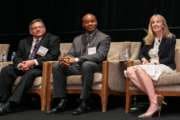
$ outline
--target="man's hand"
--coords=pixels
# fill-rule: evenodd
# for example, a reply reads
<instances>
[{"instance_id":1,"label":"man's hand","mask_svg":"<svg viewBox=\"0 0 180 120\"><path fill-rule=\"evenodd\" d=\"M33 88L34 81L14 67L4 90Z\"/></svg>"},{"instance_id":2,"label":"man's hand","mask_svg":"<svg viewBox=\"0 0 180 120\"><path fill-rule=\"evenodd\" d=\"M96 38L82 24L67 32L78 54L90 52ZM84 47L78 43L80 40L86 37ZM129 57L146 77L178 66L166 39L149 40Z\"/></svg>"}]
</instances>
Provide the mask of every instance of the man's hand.
<instances>
[{"instance_id":1,"label":"man's hand","mask_svg":"<svg viewBox=\"0 0 180 120\"><path fill-rule=\"evenodd\" d=\"M59 61L59 63L64 65L64 67L67 67L72 64L76 62L75 59L75 57L67 55L67 56L62 57Z\"/></svg>"},{"instance_id":2,"label":"man's hand","mask_svg":"<svg viewBox=\"0 0 180 120\"><path fill-rule=\"evenodd\" d=\"M18 64L18 68L23 71L26 71L32 68L35 64L34 60L27 60L25 61L24 61Z\"/></svg>"}]
</instances>

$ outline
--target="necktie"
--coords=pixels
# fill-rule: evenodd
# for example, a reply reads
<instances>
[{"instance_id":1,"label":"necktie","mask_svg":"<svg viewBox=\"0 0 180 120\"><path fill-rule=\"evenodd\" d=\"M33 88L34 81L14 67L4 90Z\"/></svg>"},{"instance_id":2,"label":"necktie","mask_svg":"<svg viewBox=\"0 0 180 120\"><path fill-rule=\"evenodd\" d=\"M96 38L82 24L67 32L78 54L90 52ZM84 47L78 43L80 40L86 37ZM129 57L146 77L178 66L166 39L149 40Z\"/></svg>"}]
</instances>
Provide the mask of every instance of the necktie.
<instances>
[{"instance_id":1,"label":"necktie","mask_svg":"<svg viewBox=\"0 0 180 120\"><path fill-rule=\"evenodd\" d=\"M35 43L34 47L31 54L29 55L29 59L34 59L36 56L36 54L40 46L39 42L40 44L40 40L36 40Z\"/></svg>"}]
</instances>

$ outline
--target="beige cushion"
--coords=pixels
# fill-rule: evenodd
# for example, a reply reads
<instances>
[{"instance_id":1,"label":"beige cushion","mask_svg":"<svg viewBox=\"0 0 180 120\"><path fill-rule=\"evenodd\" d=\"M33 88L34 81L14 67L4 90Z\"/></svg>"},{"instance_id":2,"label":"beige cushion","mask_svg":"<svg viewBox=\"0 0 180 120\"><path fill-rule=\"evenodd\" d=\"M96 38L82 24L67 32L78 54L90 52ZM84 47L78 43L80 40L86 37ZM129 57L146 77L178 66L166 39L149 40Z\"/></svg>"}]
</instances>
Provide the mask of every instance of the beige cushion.
<instances>
[{"instance_id":1,"label":"beige cushion","mask_svg":"<svg viewBox=\"0 0 180 120\"><path fill-rule=\"evenodd\" d=\"M72 43L61 43L60 46L61 56L68 54L67 53L70 49L72 45Z\"/></svg>"},{"instance_id":2,"label":"beige cushion","mask_svg":"<svg viewBox=\"0 0 180 120\"><path fill-rule=\"evenodd\" d=\"M122 51L123 51L127 48L128 50L130 46L128 45L130 45L129 42L112 42L110 46L110 47L108 54L107 59L109 62L117 62L123 59L122 56Z\"/></svg>"},{"instance_id":3,"label":"beige cushion","mask_svg":"<svg viewBox=\"0 0 180 120\"><path fill-rule=\"evenodd\" d=\"M128 49L129 59L133 59L131 60L137 59L139 52L141 44L141 42L112 42L111 44L107 58L108 61L111 62L116 62L124 60L124 56L123 58L125 50Z\"/></svg>"},{"instance_id":4,"label":"beige cushion","mask_svg":"<svg viewBox=\"0 0 180 120\"><path fill-rule=\"evenodd\" d=\"M33 84L32 88L41 88L42 80L42 76L38 76L40 77L36 77L33 83ZM14 87L13 85L14 88L19 84L21 77L19 76L14 83Z\"/></svg>"},{"instance_id":5,"label":"beige cushion","mask_svg":"<svg viewBox=\"0 0 180 120\"><path fill-rule=\"evenodd\" d=\"M125 86L124 70L124 69L123 65L118 62L124 59L121 56L122 50L123 52L126 48L129 49L129 55L130 59L134 60L138 58L139 50L140 50L141 42L112 42L111 45L108 55L108 57L107 59L109 63L109 67L108 73L109 73L108 77L108 81L109 87L111 90L117 91L124 92Z\"/></svg>"},{"instance_id":6,"label":"beige cushion","mask_svg":"<svg viewBox=\"0 0 180 120\"><path fill-rule=\"evenodd\" d=\"M81 75L71 75L67 77L67 84L70 85L78 85L82 84ZM102 73L96 72L95 74L94 72L94 77L93 84L96 84L101 82L102 80Z\"/></svg>"},{"instance_id":7,"label":"beige cushion","mask_svg":"<svg viewBox=\"0 0 180 120\"><path fill-rule=\"evenodd\" d=\"M178 71L179 73L180 69L180 39L176 39L176 44L175 53L175 57L176 67L176 71Z\"/></svg>"},{"instance_id":8,"label":"beige cushion","mask_svg":"<svg viewBox=\"0 0 180 120\"><path fill-rule=\"evenodd\" d=\"M177 72L180 72L180 49L176 49L175 53L175 57L176 69Z\"/></svg>"},{"instance_id":9,"label":"beige cushion","mask_svg":"<svg viewBox=\"0 0 180 120\"><path fill-rule=\"evenodd\" d=\"M3 54L7 56L8 55L9 47L11 45L7 44L0 44L0 54Z\"/></svg>"},{"instance_id":10,"label":"beige cushion","mask_svg":"<svg viewBox=\"0 0 180 120\"><path fill-rule=\"evenodd\" d=\"M176 45L175 49L180 49L180 39L176 39Z\"/></svg>"},{"instance_id":11,"label":"beige cushion","mask_svg":"<svg viewBox=\"0 0 180 120\"><path fill-rule=\"evenodd\" d=\"M131 60L135 60L138 59L139 54L141 46L141 42L130 42L130 54L131 52L130 58Z\"/></svg>"},{"instance_id":12,"label":"beige cushion","mask_svg":"<svg viewBox=\"0 0 180 120\"><path fill-rule=\"evenodd\" d=\"M123 92L125 87L124 82L123 67L118 63L120 62L109 62L109 67L108 71L109 75L108 76L108 80L109 88L114 91L119 91Z\"/></svg>"},{"instance_id":13,"label":"beige cushion","mask_svg":"<svg viewBox=\"0 0 180 120\"><path fill-rule=\"evenodd\" d=\"M180 72L176 72L172 73L166 74L168 73L164 74L162 74L159 79L156 85L156 86L160 86L173 85L178 85L179 84L180 86Z\"/></svg>"}]
</instances>

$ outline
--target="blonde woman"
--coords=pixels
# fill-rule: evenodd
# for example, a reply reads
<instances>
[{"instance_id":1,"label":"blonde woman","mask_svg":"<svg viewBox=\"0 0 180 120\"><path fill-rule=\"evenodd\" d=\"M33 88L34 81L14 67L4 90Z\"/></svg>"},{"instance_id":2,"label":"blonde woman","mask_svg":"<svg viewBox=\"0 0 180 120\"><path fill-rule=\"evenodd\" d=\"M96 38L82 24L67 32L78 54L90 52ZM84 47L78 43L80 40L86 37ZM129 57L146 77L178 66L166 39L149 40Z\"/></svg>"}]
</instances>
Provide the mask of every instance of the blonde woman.
<instances>
[{"instance_id":1,"label":"blonde woman","mask_svg":"<svg viewBox=\"0 0 180 120\"><path fill-rule=\"evenodd\" d=\"M176 37L169 30L165 19L162 15L158 14L154 14L150 19L149 25L148 28L148 32L144 39L144 44L140 53L140 59L142 63L141 65L132 66L127 68L127 76L132 82L135 86L145 93L148 97L150 102L149 107L146 112L138 116L140 118L145 118L150 117L157 112L160 113L161 107L164 97L161 95L156 93L154 88L154 84L158 81L159 76L163 73L168 73L173 72L173 69L175 69L175 63L174 59L175 53L175 49Z\"/></svg>"}]
</instances>

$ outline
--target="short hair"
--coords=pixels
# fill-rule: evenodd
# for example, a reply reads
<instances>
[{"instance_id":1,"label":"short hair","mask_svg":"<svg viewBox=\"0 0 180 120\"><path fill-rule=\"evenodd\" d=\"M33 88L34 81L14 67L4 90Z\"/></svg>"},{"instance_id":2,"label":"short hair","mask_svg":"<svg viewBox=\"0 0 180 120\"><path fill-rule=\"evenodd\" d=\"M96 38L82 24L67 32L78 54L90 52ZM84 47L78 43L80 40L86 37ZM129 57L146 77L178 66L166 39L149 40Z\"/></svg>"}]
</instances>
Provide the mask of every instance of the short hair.
<instances>
[{"instance_id":1,"label":"short hair","mask_svg":"<svg viewBox=\"0 0 180 120\"><path fill-rule=\"evenodd\" d=\"M94 17L96 20L97 21L96 15L95 15L92 13L87 13L82 16L82 21L83 21L85 17L89 15Z\"/></svg>"},{"instance_id":2,"label":"short hair","mask_svg":"<svg viewBox=\"0 0 180 120\"><path fill-rule=\"evenodd\" d=\"M34 23L39 22L43 24L45 27L45 25L44 21L40 18L35 18L37 19L34 19L30 22L29 27L31 30L31 27Z\"/></svg>"}]
</instances>

